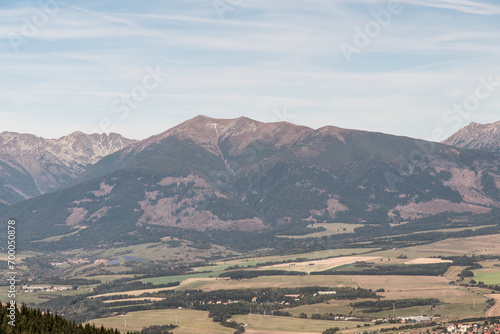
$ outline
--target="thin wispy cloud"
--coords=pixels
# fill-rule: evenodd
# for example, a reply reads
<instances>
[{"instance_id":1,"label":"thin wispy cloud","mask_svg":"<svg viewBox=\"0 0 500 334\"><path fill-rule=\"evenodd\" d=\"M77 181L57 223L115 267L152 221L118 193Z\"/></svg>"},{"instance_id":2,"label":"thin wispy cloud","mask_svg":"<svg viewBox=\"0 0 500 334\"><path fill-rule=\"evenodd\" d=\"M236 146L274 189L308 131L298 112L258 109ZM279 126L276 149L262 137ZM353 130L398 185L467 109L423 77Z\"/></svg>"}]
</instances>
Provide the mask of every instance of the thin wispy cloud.
<instances>
[{"instance_id":1,"label":"thin wispy cloud","mask_svg":"<svg viewBox=\"0 0 500 334\"><path fill-rule=\"evenodd\" d=\"M423 6L436 8L449 9L465 13L479 15L500 15L500 5L489 4L487 3L474 1L456 0L401 0L402 2L420 6Z\"/></svg>"},{"instance_id":2,"label":"thin wispy cloud","mask_svg":"<svg viewBox=\"0 0 500 334\"><path fill-rule=\"evenodd\" d=\"M275 28L279 26L272 23L260 23L256 22L240 21L226 20L205 18L185 16L160 15L154 14L139 14L127 13L125 14L119 14L125 17L135 18L145 20L152 19L159 20L178 21L186 23L194 23L207 24L221 26L229 25L232 26L248 27L269 28Z\"/></svg>"},{"instance_id":3,"label":"thin wispy cloud","mask_svg":"<svg viewBox=\"0 0 500 334\"><path fill-rule=\"evenodd\" d=\"M139 25L138 24L132 21L127 20L120 18L116 16L105 13L101 13L80 7L69 5L66 6L69 8L71 8L91 15L96 17L101 18L114 23L119 23L124 24L135 27Z\"/></svg>"},{"instance_id":4,"label":"thin wispy cloud","mask_svg":"<svg viewBox=\"0 0 500 334\"><path fill-rule=\"evenodd\" d=\"M32 16L44 9L36 6L10 5L3 9L4 16L0 24L0 112L9 121L0 120L0 131L23 129L22 121L29 117L25 131L46 132L32 124L50 124L50 131L57 136L67 134L69 128L95 129L101 119L116 117L111 108L113 101L142 85L148 67L155 68L159 63L170 75L136 107L128 119L114 121L115 130L129 137L142 138L199 113L215 117L237 117L243 115L265 121L271 119L273 109L286 107L295 115L294 122L315 127L329 124L429 138L430 131L443 116L444 110L474 90L478 76L500 75L497 56L500 52L499 4L493 1L447 0L401 0L402 10L375 34L366 35L367 26L377 24L377 14L387 10L388 2L384 0L313 0L241 1L220 18L211 1L200 0L138 3L112 0L105 3L94 1L67 4L45 24L36 26ZM497 121L500 106L500 90L469 119ZM343 42L354 46L367 36L366 44L347 62L340 46ZM11 34L25 39L17 52L12 48ZM26 24L34 25L38 33L25 37Z\"/></svg>"}]
</instances>

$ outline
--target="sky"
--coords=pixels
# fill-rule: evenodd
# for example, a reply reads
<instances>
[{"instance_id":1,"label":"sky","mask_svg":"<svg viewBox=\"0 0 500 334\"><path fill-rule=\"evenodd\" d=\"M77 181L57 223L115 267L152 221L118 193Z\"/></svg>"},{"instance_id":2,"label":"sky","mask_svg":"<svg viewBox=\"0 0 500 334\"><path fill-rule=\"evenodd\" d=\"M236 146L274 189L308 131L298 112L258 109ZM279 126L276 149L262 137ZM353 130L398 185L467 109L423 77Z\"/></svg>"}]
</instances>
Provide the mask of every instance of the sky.
<instances>
[{"instance_id":1,"label":"sky","mask_svg":"<svg viewBox=\"0 0 500 334\"><path fill-rule=\"evenodd\" d=\"M142 139L162 132L196 115L205 115L216 118L233 118L244 116L263 122L286 121L315 128L330 125L440 141L471 122L488 123L500 121L500 2L491 0L200 0L160 0L141 1L119 0L43 0L39 1L1 1L0 6L0 130L29 133L48 138L57 138L75 131L90 133L117 132L129 138Z\"/></svg>"}]
</instances>

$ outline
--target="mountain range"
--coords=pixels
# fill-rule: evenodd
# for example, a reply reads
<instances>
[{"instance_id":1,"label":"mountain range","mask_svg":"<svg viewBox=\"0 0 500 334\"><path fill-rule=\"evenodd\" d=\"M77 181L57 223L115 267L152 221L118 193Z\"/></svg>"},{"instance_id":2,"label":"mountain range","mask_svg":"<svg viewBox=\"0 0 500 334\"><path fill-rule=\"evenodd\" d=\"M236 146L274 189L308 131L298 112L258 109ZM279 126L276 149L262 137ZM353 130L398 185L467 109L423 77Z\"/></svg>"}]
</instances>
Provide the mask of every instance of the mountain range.
<instances>
[{"instance_id":1,"label":"mountain range","mask_svg":"<svg viewBox=\"0 0 500 334\"><path fill-rule=\"evenodd\" d=\"M450 137L442 142L446 144L463 148L478 149L500 152L500 121L488 124L479 124L473 122L461 129Z\"/></svg>"},{"instance_id":2,"label":"mountain range","mask_svg":"<svg viewBox=\"0 0 500 334\"><path fill-rule=\"evenodd\" d=\"M276 233L304 229L308 224L340 222L374 225L403 224L413 220L438 216L447 213L461 215L463 220L472 214L487 214L500 206L500 153L453 147L445 144L392 135L327 126L316 130L284 122L262 123L243 117L235 119L215 119L204 116L198 116L164 132L141 141L128 140L118 135L85 135L77 133L60 140L62 149L54 148L52 142L33 137L33 143L18 139L4 140L1 152L8 151L4 146L22 143L27 150L25 154L16 154L16 165L1 155L3 183L10 179L8 173L18 176L1 189L9 189L18 194L19 185L32 177L30 192L23 191L23 197L34 197L3 208L0 213L2 218L15 217L22 223L21 239L39 245L54 244L44 238L66 234L59 244L86 246L144 240L145 236L173 229L210 233L220 231ZM29 156L42 167L24 162L21 156ZM2 200L7 203L20 200L12 196ZM8 138L16 138L15 134L1 134ZM72 138L79 136L84 144Z\"/></svg>"},{"instance_id":3,"label":"mountain range","mask_svg":"<svg viewBox=\"0 0 500 334\"><path fill-rule=\"evenodd\" d=\"M28 134L22 134L10 132L2 132L0 136L0 205L8 205L45 193L55 190L70 183L82 175L86 168L95 163L105 156L115 152L136 141L125 138L118 134L98 134L88 135L78 132L56 139L47 139Z\"/></svg>"}]
</instances>

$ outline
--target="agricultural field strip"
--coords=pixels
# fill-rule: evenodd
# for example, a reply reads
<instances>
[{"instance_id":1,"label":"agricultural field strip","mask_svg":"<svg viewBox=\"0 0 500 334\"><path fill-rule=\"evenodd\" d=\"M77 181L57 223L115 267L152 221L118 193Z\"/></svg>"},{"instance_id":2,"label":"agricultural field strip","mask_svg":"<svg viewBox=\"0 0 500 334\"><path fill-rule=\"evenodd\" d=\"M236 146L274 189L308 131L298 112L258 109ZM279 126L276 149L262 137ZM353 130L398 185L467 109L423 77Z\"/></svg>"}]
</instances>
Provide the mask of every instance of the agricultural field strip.
<instances>
[{"instance_id":1,"label":"agricultural field strip","mask_svg":"<svg viewBox=\"0 0 500 334\"><path fill-rule=\"evenodd\" d=\"M309 273L315 271L319 271L326 270L343 265L352 264L356 262L363 261L370 261L375 260L381 257L357 256L349 256L347 257L339 257L320 260L315 260L304 262L296 262L279 264L267 266L259 268L260 269L279 268L283 270L292 271L304 271Z\"/></svg>"},{"instance_id":2,"label":"agricultural field strip","mask_svg":"<svg viewBox=\"0 0 500 334\"><path fill-rule=\"evenodd\" d=\"M181 282L181 287L186 287L199 289L206 291L233 289L247 289L270 288L275 288L279 287L284 288L288 288L314 286L345 287L357 287L358 285L353 283L353 282L349 276L339 276L329 275L325 276L319 275L309 275L305 276L263 276L255 278L236 281L225 278L189 279L182 283Z\"/></svg>"},{"instance_id":3,"label":"agricultural field strip","mask_svg":"<svg viewBox=\"0 0 500 334\"><path fill-rule=\"evenodd\" d=\"M133 298L123 299L105 300L102 302L106 303L130 301L137 301L146 300L157 301L162 300L165 298L155 297L142 297L138 298Z\"/></svg>"},{"instance_id":4,"label":"agricultural field strip","mask_svg":"<svg viewBox=\"0 0 500 334\"><path fill-rule=\"evenodd\" d=\"M245 333L250 334L318 334L318 332L290 332L278 331L260 330L246 330Z\"/></svg>"},{"instance_id":5,"label":"agricultural field strip","mask_svg":"<svg viewBox=\"0 0 500 334\"><path fill-rule=\"evenodd\" d=\"M443 260L439 258L417 258L412 260L404 262L404 264L410 265L415 264L427 264L446 263L451 263L454 261L448 260Z\"/></svg>"},{"instance_id":6,"label":"agricultural field strip","mask_svg":"<svg viewBox=\"0 0 500 334\"><path fill-rule=\"evenodd\" d=\"M495 234L491 235L485 235L465 238L447 239L428 244L408 247L404 251L413 252L426 253L430 256L439 254L440 255L456 255L489 254L500 254L500 234Z\"/></svg>"},{"instance_id":7,"label":"agricultural field strip","mask_svg":"<svg viewBox=\"0 0 500 334\"><path fill-rule=\"evenodd\" d=\"M219 261L215 263L215 266L205 266L197 268L196 271L225 269L225 268L236 265L245 266L269 262L273 262L293 260L300 258L306 258L311 260L320 259L341 257L345 256L360 255L369 253L380 250L380 248L352 248L347 249L336 249L287 255L279 255L255 257L228 260L224 261Z\"/></svg>"},{"instance_id":8,"label":"agricultural field strip","mask_svg":"<svg viewBox=\"0 0 500 334\"><path fill-rule=\"evenodd\" d=\"M310 233L312 234L300 235L277 235L280 237L292 239L315 238L332 235L353 233L355 228L366 226L362 224L356 224L334 223L314 223L316 224L311 224L306 227L323 227L327 229L325 231Z\"/></svg>"},{"instance_id":9,"label":"agricultural field strip","mask_svg":"<svg viewBox=\"0 0 500 334\"><path fill-rule=\"evenodd\" d=\"M90 320L89 323L99 326L112 327L124 332L133 331L139 331L148 326L155 325L161 325L176 324L180 326L172 331L176 334L190 334L194 333L213 334L230 334L234 333L234 329L224 327L219 324L208 317L208 312L204 311L194 310L163 309L161 310L140 311L130 312L125 315L115 316Z\"/></svg>"},{"instance_id":10,"label":"agricultural field strip","mask_svg":"<svg viewBox=\"0 0 500 334\"><path fill-rule=\"evenodd\" d=\"M481 228L493 227L498 225L481 225L479 226L462 227L454 228L448 228L432 230L420 231L413 232L411 233L397 234L378 237L374 238L375 239L380 239L396 237L402 237L412 235L428 233L453 232L458 232L462 231L469 230L475 231Z\"/></svg>"},{"instance_id":11,"label":"agricultural field strip","mask_svg":"<svg viewBox=\"0 0 500 334\"><path fill-rule=\"evenodd\" d=\"M473 270L473 271L475 275L474 280L478 281L477 282L481 281L488 285L491 284L491 285L495 285L500 284L500 267L495 267L493 268L488 268Z\"/></svg>"},{"instance_id":12,"label":"agricultural field strip","mask_svg":"<svg viewBox=\"0 0 500 334\"><path fill-rule=\"evenodd\" d=\"M351 275L351 279L361 287L367 289L377 289L382 288L386 290L395 291L415 290L416 291L421 290L425 291L426 290L433 289L440 290L457 289L458 287L449 284L450 279L444 277L432 276L407 276L389 275L385 276L373 275Z\"/></svg>"},{"instance_id":13,"label":"agricultural field strip","mask_svg":"<svg viewBox=\"0 0 500 334\"><path fill-rule=\"evenodd\" d=\"M335 327L346 328L344 327L357 328L357 324L362 326L367 322L355 321L345 321L323 320L319 320L274 316L269 316L257 314L253 314L251 315L236 315L233 317L236 322L245 324L247 331L253 330L258 331L266 331L266 333L281 333L285 332L298 333L322 333L325 329Z\"/></svg>"},{"instance_id":14,"label":"agricultural field strip","mask_svg":"<svg viewBox=\"0 0 500 334\"><path fill-rule=\"evenodd\" d=\"M500 295L498 294L486 294L485 297L491 298L495 300L495 304L486 312L486 316L489 317L493 317L500 316Z\"/></svg>"},{"instance_id":15,"label":"agricultural field strip","mask_svg":"<svg viewBox=\"0 0 500 334\"><path fill-rule=\"evenodd\" d=\"M171 287L169 288L165 287L163 288L144 289L142 290L132 290L128 291L116 292L109 293L90 296L87 298L96 298L114 296L123 295L138 296L144 293L155 293L160 291L169 290L174 290L179 287Z\"/></svg>"}]
</instances>

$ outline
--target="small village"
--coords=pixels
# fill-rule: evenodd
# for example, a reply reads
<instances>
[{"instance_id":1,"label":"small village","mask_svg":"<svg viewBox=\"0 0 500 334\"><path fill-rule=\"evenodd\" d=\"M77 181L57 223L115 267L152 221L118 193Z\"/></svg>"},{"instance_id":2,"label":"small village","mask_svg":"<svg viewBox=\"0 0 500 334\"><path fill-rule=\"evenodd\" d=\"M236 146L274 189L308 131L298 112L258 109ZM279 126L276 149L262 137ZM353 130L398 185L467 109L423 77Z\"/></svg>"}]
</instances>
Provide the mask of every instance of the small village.
<instances>
[{"instance_id":1,"label":"small village","mask_svg":"<svg viewBox=\"0 0 500 334\"><path fill-rule=\"evenodd\" d=\"M65 291L72 290L75 288L68 286L37 286L23 285L22 288L23 292L25 293L40 292L38 291L50 292Z\"/></svg>"}]
</instances>

